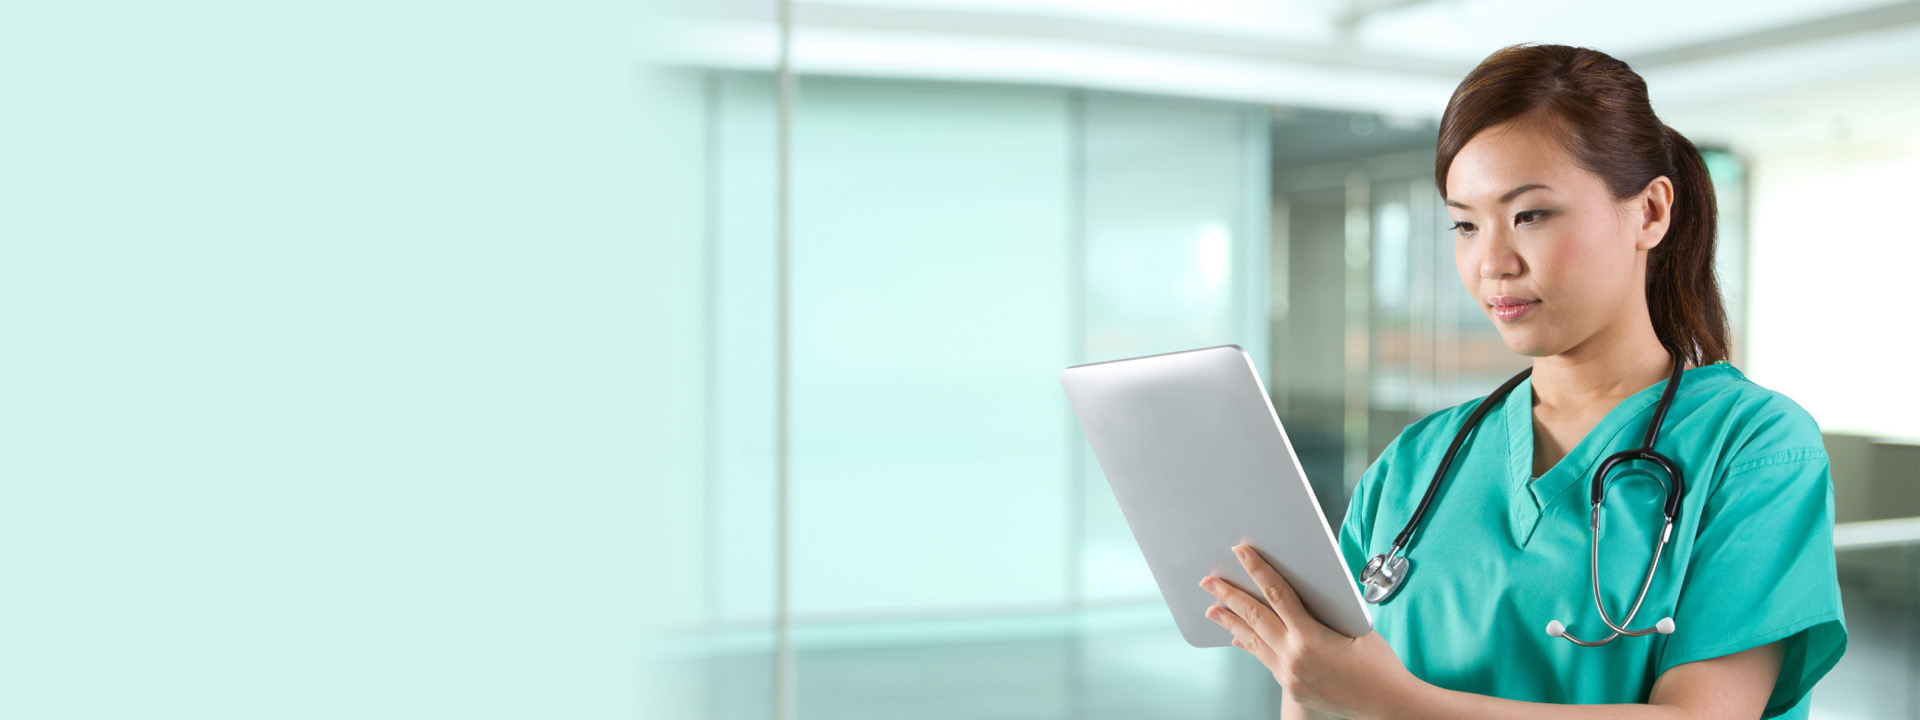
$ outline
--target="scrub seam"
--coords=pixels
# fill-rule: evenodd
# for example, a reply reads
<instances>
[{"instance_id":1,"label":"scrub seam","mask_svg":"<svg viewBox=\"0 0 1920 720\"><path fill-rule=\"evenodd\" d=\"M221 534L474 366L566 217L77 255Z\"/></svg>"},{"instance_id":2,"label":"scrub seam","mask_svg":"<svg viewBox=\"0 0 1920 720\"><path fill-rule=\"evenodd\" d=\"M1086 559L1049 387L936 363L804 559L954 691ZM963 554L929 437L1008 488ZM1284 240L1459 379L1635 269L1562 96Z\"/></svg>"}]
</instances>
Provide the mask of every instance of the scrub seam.
<instances>
[{"instance_id":1,"label":"scrub seam","mask_svg":"<svg viewBox=\"0 0 1920 720\"><path fill-rule=\"evenodd\" d=\"M1726 487L1726 480L1734 475L1762 468L1813 462L1827 462L1829 458L1824 448L1803 448L1794 450L1785 451L1742 462L1721 472L1717 482L1713 483L1702 508L1712 506L1720 491Z\"/></svg>"},{"instance_id":2,"label":"scrub seam","mask_svg":"<svg viewBox=\"0 0 1920 720\"><path fill-rule=\"evenodd\" d=\"M1803 448L1794 450L1785 451L1755 459L1746 461L1728 468L1724 474L1731 474L1776 465L1780 465L1815 460L1825 460L1829 459L1824 448Z\"/></svg>"}]
</instances>

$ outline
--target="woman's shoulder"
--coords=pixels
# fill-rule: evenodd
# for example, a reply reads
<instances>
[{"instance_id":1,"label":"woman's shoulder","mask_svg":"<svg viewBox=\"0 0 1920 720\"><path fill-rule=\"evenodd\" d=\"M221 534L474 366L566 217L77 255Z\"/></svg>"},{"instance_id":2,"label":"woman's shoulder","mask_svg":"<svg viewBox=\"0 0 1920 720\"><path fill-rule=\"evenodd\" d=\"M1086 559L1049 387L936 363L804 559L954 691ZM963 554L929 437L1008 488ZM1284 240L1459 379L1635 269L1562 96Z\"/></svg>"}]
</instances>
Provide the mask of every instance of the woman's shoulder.
<instances>
[{"instance_id":1,"label":"woman's shoulder","mask_svg":"<svg viewBox=\"0 0 1920 720\"><path fill-rule=\"evenodd\" d=\"M1785 394L1755 382L1730 363L1724 361L1690 371L1711 371L1700 378L1696 388L1681 387L1682 393L1694 397L1693 420L1713 424L1729 466L1795 457L1808 458L1825 458L1825 446L1818 423L1806 409Z\"/></svg>"},{"instance_id":2,"label":"woman's shoulder","mask_svg":"<svg viewBox=\"0 0 1920 720\"><path fill-rule=\"evenodd\" d=\"M1436 436L1445 436L1450 439L1472 413L1492 393L1488 392L1474 397L1458 404L1432 412L1403 428L1396 442L1404 438L1406 441L1417 440L1424 442ZM1496 408L1489 408L1488 415L1498 412Z\"/></svg>"},{"instance_id":3,"label":"woman's shoulder","mask_svg":"<svg viewBox=\"0 0 1920 720\"><path fill-rule=\"evenodd\" d=\"M1435 442L1440 447L1446 447L1478 405L1492 393L1486 393L1453 406L1434 411L1406 426L1391 440L1380 456L1384 458L1404 452L1413 452L1417 449L1434 447ZM1495 414L1496 408L1489 408L1488 414Z\"/></svg>"}]
</instances>

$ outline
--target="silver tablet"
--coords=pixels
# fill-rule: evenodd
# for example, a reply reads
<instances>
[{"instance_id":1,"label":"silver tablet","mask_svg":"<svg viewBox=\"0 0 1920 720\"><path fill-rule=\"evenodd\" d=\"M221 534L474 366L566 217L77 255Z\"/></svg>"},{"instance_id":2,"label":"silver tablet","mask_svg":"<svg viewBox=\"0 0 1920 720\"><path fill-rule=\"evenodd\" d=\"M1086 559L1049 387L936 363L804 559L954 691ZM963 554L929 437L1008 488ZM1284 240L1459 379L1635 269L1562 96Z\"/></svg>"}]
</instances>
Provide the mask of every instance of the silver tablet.
<instances>
[{"instance_id":1,"label":"silver tablet","mask_svg":"<svg viewBox=\"0 0 1920 720\"><path fill-rule=\"evenodd\" d=\"M1215 599L1197 583L1212 573L1259 594L1229 548L1243 542L1260 551L1294 588L1309 611L1334 630L1355 638L1372 630L1372 617L1343 561L1335 539L1247 353L1235 344L1074 366L1063 371L1060 382L1155 579L1186 641L1196 647L1230 646L1232 635L1203 615Z\"/></svg>"}]
</instances>

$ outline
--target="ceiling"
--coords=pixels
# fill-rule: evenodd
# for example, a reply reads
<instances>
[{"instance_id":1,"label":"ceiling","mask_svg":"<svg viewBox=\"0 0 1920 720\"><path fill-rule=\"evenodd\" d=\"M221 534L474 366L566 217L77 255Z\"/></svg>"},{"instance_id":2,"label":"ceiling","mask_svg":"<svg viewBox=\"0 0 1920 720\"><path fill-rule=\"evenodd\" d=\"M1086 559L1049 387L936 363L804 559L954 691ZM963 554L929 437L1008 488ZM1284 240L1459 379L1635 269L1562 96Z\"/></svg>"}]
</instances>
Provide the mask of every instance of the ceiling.
<instances>
[{"instance_id":1,"label":"ceiling","mask_svg":"<svg viewBox=\"0 0 1920 720\"><path fill-rule=\"evenodd\" d=\"M1547 42L1594 47L1624 59L1646 78L1657 113L1699 142L1729 146L1779 146L1845 137L1908 136L1920 125L1920 0L1730 1L1623 0L1545 3L1534 0L1182 0L792 0L791 64L800 73L1043 84L1241 101L1376 116L1386 127L1413 128L1436 120L1458 81L1485 55L1512 42ZM682 63L706 67L772 69L778 56L777 5L770 0L707 0L690 4L671 33L670 54Z\"/></svg>"}]
</instances>

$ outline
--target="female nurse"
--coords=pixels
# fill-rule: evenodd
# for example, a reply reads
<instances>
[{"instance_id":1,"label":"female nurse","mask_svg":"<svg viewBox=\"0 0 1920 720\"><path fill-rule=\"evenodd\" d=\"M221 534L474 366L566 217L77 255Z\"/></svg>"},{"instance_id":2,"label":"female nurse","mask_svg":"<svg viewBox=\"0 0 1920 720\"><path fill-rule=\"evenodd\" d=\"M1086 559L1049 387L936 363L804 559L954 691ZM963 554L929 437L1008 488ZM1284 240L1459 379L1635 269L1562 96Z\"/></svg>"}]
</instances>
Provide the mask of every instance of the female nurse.
<instances>
[{"instance_id":1,"label":"female nurse","mask_svg":"<svg viewBox=\"0 0 1920 720\"><path fill-rule=\"evenodd\" d=\"M1806 717L1808 690L1837 662L1847 643L1831 544L1833 500L1827 456L1815 421L1793 401L1754 383L1729 362L1726 320L1714 274L1715 199L1703 161L1693 145L1652 113L1643 79L1617 59L1587 48L1517 44L1490 55L1459 84L1442 117L1435 180L1451 216L1458 276L1512 351L1533 359L1531 375L1493 403L1462 444L1426 515L1401 554L1412 562L1400 588L1372 608L1375 631L1357 639L1337 634L1306 613L1291 589L1253 547L1232 547L1258 587L1241 587L1212 576L1200 582L1219 602L1207 612L1284 687L1283 718L1715 718ZM1367 558L1386 551L1411 517L1475 400L1424 418L1400 432L1358 482L1340 532L1341 551L1357 578ZM1686 485L1669 541L1650 580L1646 574L1662 529L1665 489L1647 462L1608 473L1596 571L1590 563L1589 482L1603 457L1640 446L1677 361L1684 369L1654 448L1677 464ZM1619 637L1585 648L1545 629L1556 619L1570 636L1599 641L1612 634L1595 609L1595 578L1611 618L1632 630L1671 617L1671 632ZM1645 580L1648 584L1639 616L1622 622Z\"/></svg>"}]
</instances>

